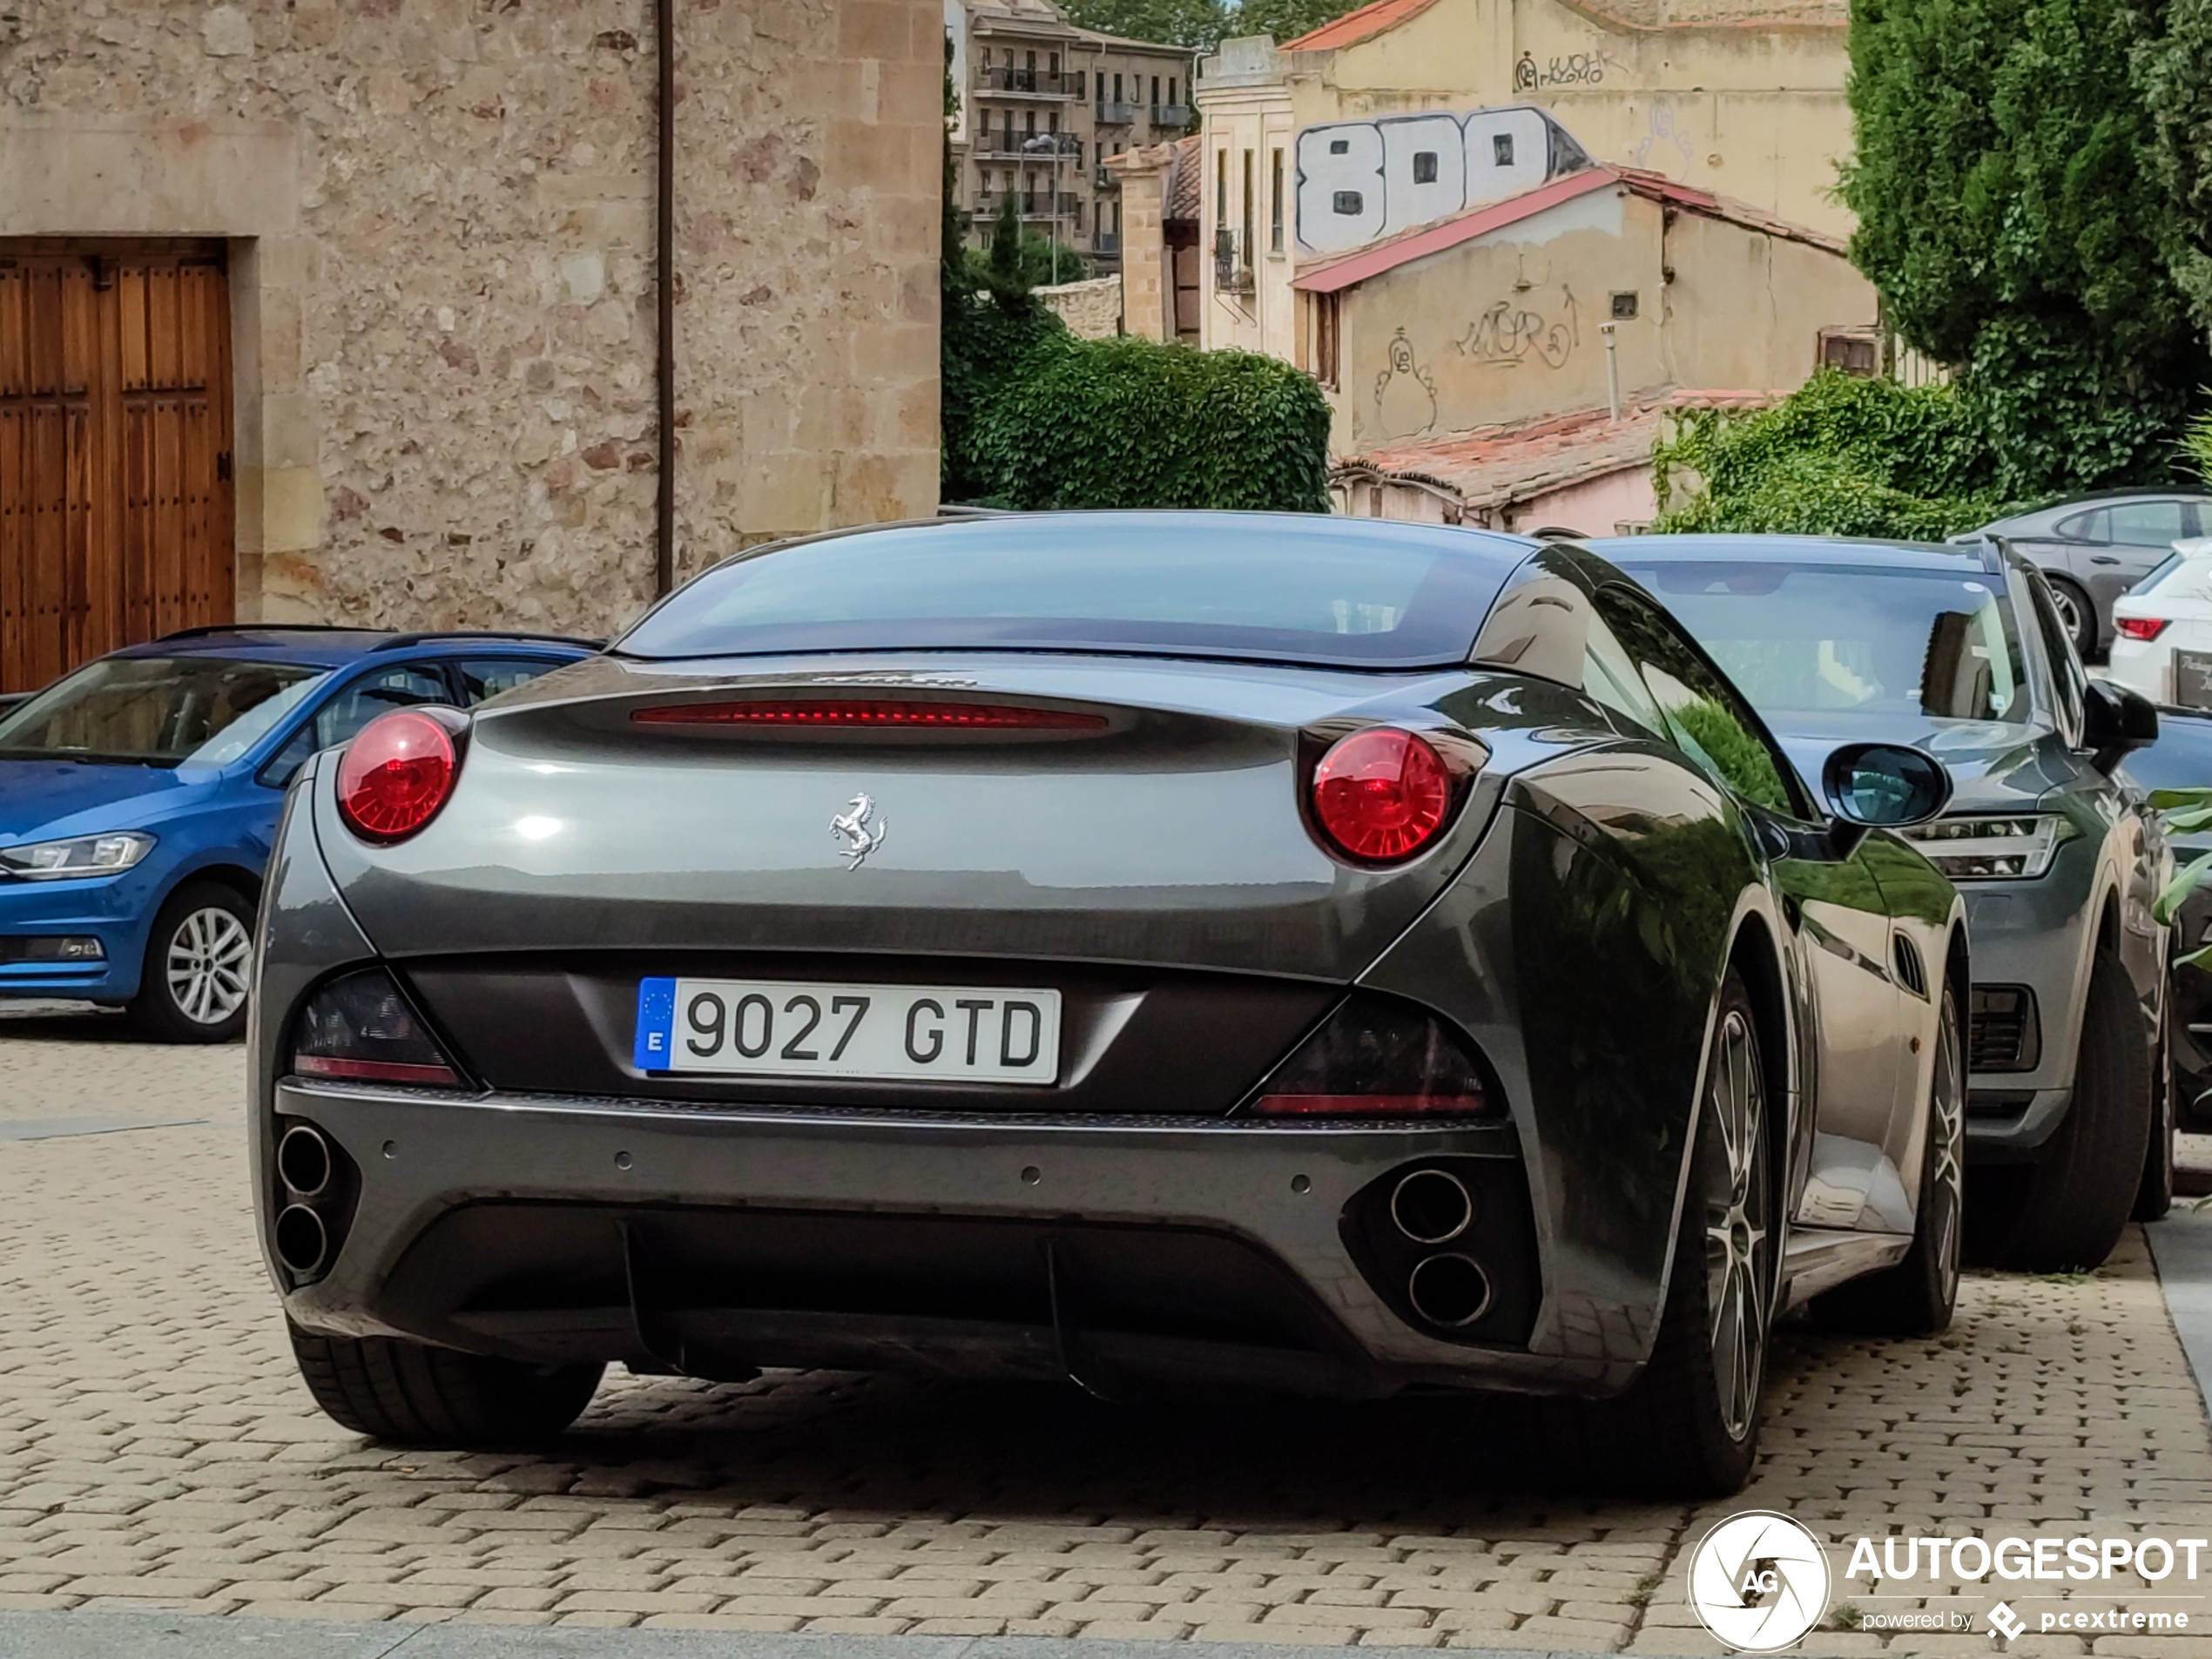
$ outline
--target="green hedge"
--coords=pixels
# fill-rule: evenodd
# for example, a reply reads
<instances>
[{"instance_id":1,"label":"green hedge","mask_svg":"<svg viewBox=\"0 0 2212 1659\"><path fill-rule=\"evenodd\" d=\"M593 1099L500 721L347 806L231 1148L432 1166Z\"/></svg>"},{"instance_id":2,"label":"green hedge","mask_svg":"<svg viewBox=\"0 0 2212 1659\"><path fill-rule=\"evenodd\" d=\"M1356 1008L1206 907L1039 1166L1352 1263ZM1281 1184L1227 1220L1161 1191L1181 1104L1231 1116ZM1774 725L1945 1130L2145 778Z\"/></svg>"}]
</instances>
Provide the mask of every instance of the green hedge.
<instances>
[{"instance_id":1,"label":"green hedge","mask_svg":"<svg viewBox=\"0 0 2212 1659\"><path fill-rule=\"evenodd\" d=\"M1668 532L1767 532L1938 540L1987 522L2006 505L1993 483L2000 469L1987 427L1978 408L1949 385L1905 388L1888 380L1855 378L1831 369L1772 408L1750 413L1689 412L1655 451L1655 476L1662 514L1654 529ZM1676 474L1694 473L1697 488L1683 492Z\"/></svg>"},{"instance_id":2,"label":"green hedge","mask_svg":"<svg viewBox=\"0 0 2212 1659\"><path fill-rule=\"evenodd\" d=\"M1330 410L1312 379L1278 360L1237 350L1207 352L1134 338L1083 340L1062 333L1042 340L979 405L966 448L981 499L1018 509L1187 508L1326 512Z\"/></svg>"}]
</instances>

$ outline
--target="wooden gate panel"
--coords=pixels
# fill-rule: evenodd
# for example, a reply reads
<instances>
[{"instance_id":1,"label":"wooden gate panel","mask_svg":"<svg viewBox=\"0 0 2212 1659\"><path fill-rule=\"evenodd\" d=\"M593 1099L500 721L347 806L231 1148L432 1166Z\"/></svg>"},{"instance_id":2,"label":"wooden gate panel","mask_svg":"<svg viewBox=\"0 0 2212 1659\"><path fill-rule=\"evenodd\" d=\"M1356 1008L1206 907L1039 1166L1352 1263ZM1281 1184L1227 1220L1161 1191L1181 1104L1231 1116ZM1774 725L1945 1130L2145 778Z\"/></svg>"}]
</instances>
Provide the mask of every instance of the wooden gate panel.
<instances>
[{"instance_id":1,"label":"wooden gate panel","mask_svg":"<svg viewBox=\"0 0 2212 1659\"><path fill-rule=\"evenodd\" d=\"M0 243L0 691L31 689L102 653L179 629L232 620L235 599L227 293L219 247L160 248L118 245L71 250Z\"/></svg>"}]
</instances>

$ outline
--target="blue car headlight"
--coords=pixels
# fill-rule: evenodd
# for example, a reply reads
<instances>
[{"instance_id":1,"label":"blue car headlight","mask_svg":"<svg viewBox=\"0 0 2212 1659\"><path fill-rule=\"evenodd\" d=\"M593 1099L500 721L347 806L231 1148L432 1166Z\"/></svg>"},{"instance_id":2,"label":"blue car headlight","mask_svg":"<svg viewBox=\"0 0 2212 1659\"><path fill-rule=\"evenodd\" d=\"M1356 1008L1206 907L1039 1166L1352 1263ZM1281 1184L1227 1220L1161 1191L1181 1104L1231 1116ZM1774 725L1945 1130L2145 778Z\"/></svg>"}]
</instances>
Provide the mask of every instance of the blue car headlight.
<instances>
[{"instance_id":1,"label":"blue car headlight","mask_svg":"<svg viewBox=\"0 0 2212 1659\"><path fill-rule=\"evenodd\" d=\"M156 844L156 837L141 832L119 832L3 847L0 847L0 874L30 880L79 878L117 874L141 861Z\"/></svg>"}]
</instances>

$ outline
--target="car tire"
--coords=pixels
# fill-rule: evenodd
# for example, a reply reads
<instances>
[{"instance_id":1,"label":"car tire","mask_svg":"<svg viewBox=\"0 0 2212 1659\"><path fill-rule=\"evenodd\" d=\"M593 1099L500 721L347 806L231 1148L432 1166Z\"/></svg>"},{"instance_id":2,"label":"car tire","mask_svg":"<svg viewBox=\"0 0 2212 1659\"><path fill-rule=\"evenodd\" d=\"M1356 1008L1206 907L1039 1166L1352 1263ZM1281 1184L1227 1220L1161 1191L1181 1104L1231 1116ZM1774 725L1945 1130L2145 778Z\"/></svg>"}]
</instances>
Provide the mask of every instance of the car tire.
<instances>
[{"instance_id":1,"label":"car tire","mask_svg":"<svg viewBox=\"0 0 2212 1659\"><path fill-rule=\"evenodd\" d=\"M182 885L160 907L150 934L138 992L127 1007L141 1033L157 1041L178 1043L219 1043L237 1040L245 1031L248 1014L254 909L251 902L229 886L203 880Z\"/></svg>"},{"instance_id":2,"label":"car tire","mask_svg":"<svg viewBox=\"0 0 2212 1659\"><path fill-rule=\"evenodd\" d=\"M1963 1231L1963 1173L1966 1085L1964 1032L1955 992L1946 983L1928 1100L1926 1138L1913 1244L1906 1257L1894 1267L1861 1278L1813 1299L1815 1320L1830 1329L1890 1336L1926 1336L1939 1333L1951 1324L1956 1306Z\"/></svg>"},{"instance_id":3,"label":"car tire","mask_svg":"<svg viewBox=\"0 0 2212 1659\"><path fill-rule=\"evenodd\" d=\"M2060 617L2072 635L2078 653L2085 664L2093 661L2100 641L2100 620L2094 605L2084 590L2067 577L2045 573Z\"/></svg>"},{"instance_id":4,"label":"car tire","mask_svg":"<svg viewBox=\"0 0 2212 1659\"><path fill-rule=\"evenodd\" d=\"M492 1449L543 1442L564 1431L590 1402L604 1372L604 1365L537 1366L386 1338L352 1339L310 1333L293 1325L289 1333L300 1372L320 1408L341 1426L383 1442L465 1450Z\"/></svg>"},{"instance_id":5,"label":"car tire","mask_svg":"<svg viewBox=\"0 0 2212 1659\"><path fill-rule=\"evenodd\" d=\"M1767 1343L1773 1316L1777 1254L1782 1245L1766 1074L1762 1066L1757 1016L1741 975L1730 969L1718 1001L1697 1119L1690 1180L1684 1196L1667 1293L1651 1357L1629 1393L1596 1408L1595 1440L1637 1487L1656 1495L1685 1498L1726 1496L1742 1488L1755 1461Z\"/></svg>"},{"instance_id":6,"label":"car tire","mask_svg":"<svg viewBox=\"0 0 2212 1659\"><path fill-rule=\"evenodd\" d=\"M2117 957L2100 952L2092 968L2071 1100L2062 1121L2025 1177L2003 1194L2009 1213L1998 1216L1996 1264L2015 1271L2052 1272L2094 1269L2109 1255L2128 1220L2144 1171L2153 1105L2152 1053L2132 983Z\"/></svg>"},{"instance_id":7,"label":"car tire","mask_svg":"<svg viewBox=\"0 0 2212 1659\"><path fill-rule=\"evenodd\" d=\"M2169 1047L2162 1030L2158 1053L2153 1062L2153 1109L2149 1136L2142 1172L2130 1218L2141 1224L2160 1220L2170 1211L2175 1196L2175 1150L2177 1129L2175 1093Z\"/></svg>"}]
</instances>

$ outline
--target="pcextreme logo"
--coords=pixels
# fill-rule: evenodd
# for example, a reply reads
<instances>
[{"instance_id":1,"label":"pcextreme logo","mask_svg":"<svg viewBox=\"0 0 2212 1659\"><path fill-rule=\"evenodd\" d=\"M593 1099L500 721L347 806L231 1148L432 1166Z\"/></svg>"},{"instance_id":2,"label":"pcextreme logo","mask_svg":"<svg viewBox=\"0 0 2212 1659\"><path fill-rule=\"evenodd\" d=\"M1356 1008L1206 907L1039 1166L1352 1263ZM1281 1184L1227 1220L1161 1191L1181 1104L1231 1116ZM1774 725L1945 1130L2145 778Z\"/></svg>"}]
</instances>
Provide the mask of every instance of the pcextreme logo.
<instances>
[{"instance_id":1,"label":"pcextreme logo","mask_svg":"<svg viewBox=\"0 0 2212 1659\"><path fill-rule=\"evenodd\" d=\"M1689 1565L1688 1592L1690 1607L1709 1632L1729 1648L1750 1653L1774 1653L1797 1643L1817 1625L1827 1611L1831 1588L1829 1562L1822 1542L1802 1524L1777 1513L1754 1511L1730 1517L1714 1527L1697 1545Z\"/></svg>"}]
</instances>

